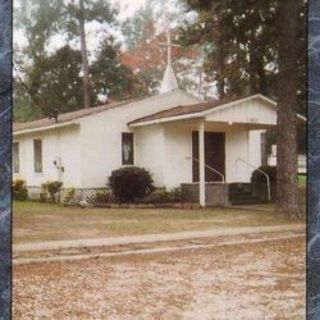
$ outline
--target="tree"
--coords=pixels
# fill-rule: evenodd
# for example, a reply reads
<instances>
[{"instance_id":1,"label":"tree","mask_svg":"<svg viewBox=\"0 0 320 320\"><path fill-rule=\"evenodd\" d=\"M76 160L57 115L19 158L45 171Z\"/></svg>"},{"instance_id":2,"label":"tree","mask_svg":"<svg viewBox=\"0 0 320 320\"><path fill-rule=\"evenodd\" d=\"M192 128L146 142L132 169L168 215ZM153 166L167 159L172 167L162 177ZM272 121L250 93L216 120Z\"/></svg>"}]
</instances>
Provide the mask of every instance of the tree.
<instances>
[{"instance_id":1,"label":"tree","mask_svg":"<svg viewBox=\"0 0 320 320\"><path fill-rule=\"evenodd\" d=\"M208 76L212 76L216 80L220 98L259 92L278 100L278 120L277 133L278 155L278 191L277 210L293 216L299 216L297 180L297 111L305 112L305 98L306 56L305 52L306 38L306 25L305 21L306 1L274 0L267 1L249 0L240 2L229 0L218 0L214 2L205 0L186 0L191 9L196 10L198 14L197 22L182 31L184 42L190 44L198 42L206 49L206 57L204 66Z\"/></svg>"},{"instance_id":2,"label":"tree","mask_svg":"<svg viewBox=\"0 0 320 320\"><path fill-rule=\"evenodd\" d=\"M16 1L17 10L15 11L17 28L26 35L27 45L16 44L15 50L14 81L15 88L14 95L14 120L30 120L49 115L56 109L60 112L72 111L80 108L87 104L84 99L90 100L90 107L105 102L104 96L115 99L131 98L144 95L146 91L139 77L132 72L129 68L120 63L120 44L115 42L110 33L104 31L115 23L115 13L105 1L92 1L82 0L82 11L78 1L70 1L56 0L49 3L37 0ZM84 29L84 24L92 21L99 22L103 30L99 33L101 48L90 48L90 52L94 54L88 62L87 50L77 49L77 45L80 41L80 23ZM86 83L88 93L83 94L83 64L84 58L89 79ZM56 46L56 38L65 45ZM86 45L86 38L82 43ZM85 32L82 36L86 36Z\"/></svg>"},{"instance_id":3,"label":"tree","mask_svg":"<svg viewBox=\"0 0 320 320\"><path fill-rule=\"evenodd\" d=\"M16 51L21 52L24 56L33 62L47 55L47 46L51 39L59 30L59 24L63 6L63 0L48 1L38 0L26 0L22 1L14 1L14 26L17 31L21 31L26 38L28 44L22 48L15 43L15 53L14 58L17 58ZM18 61L18 65L21 65L21 61ZM22 57L18 55L20 59Z\"/></svg>"},{"instance_id":4,"label":"tree","mask_svg":"<svg viewBox=\"0 0 320 320\"><path fill-rule=\"evenodd\" d=\"M29 87L29 91L34 103L41 111L41 116L48 116L57 109L60 112L72 111L77 109L83 104L82 85L82 81L79 75L81 68L81 52L73 49L67 45L59 49L52 55L36 62L28 75L27 83Z\"/></svg>"},{"instance_id":5,"label":"tree","mask_svg":"<svg viewBox=\"0 0 320 320\"><path fill-rule=\"evenodd\" d=\"M208 77L216 81L220 99L226 96L238 96L243 94L259 92L273 96L274 88L272 79L276 65L276 53L275 42L270 40L276 36L274 25L275 18L274 1L252 1L238 2L230 0L210 2L189 0L187 1L198 14L197 22L181 29L181 40L186 44L198 43L204 48L205 56L204 68Z\"/></svg>"},{"instance_id":6,"label":"tree","mask_svg":"<svg viewBox=\"0 0 320 320\"><path fill-rule=\"evenodd\" d=\"M125 49L121 56L122 63L129 67L132 71L140 77L148 88L150 94L157 94L160 87L167 60L167 55L166 48L158 43L167 41L167 36L164 29L169 26L172 21L176 22L180 17L184 7L182 2L178 0L160 1L148 0L145 6L136 12L132 17L127 19L122 26L122 30L125 37L124 43ZM198 65L198 61L201 55L197 48L193 48L180 46L172 48L173 66L179 82L179 86L187 91L199 94L201 85L198 80L200 72ZM170 28L173 42L177 42L177 27L175 26ZM168 3L170 8L175 11L170 19L165 14Z\"/></svg>"},{"instance_id":7,"label":"tree","mask_svg":"<svg viewBox=\"0 0 320 320\"><path fill-rule=\"evenodd\" d=\"M100 96L115 99L127 99L142 96L147 94L147 89L141 77L133 73L133 71L121 63L120 50L120 45L115 43L113 38L111 36L109 39L105 39L100 45L99 52L97 58L90 67L92 77L93 91L95 98Z\"/></svg>"},{"instance_id":8,"label":"tree","mask_svg":"<svg viewBox=\"0 0 320 320\"><path fill-rule=\"evenodd\" d=\"M300 216L300 211L298 203L297 168L297 139L296 135L297 129L297 94L298 88L297 57L297 39L299 7L297 1L283 0L279 2L279 7L277 24L279 35L279 64L278 87L278 150L277 163L278 181L277 185L278 189L277 194L277 212L295 216Z\"/></svg>"},{"instance_id":9,"label":"tree","mask_svg":"<svg viewBox=\"0 0 320 320\"><path fill-rule=\"evenodd\" d=\"M87 108L91 107L90 94L91 89L92 91L89 68L87 48L85 26L86 23L96 21L102 23L106 22L110 25L114 23L116 11L110 8L110 4L102 0L93 1L85 0L78 0L76 4L75 0L67 1L64 12L62 16L65 21L66 30L71 37L78 36L80 39L80 43L82 59L83 84L84 102L84 107Z\"/></svg>"},{"instance_id":10,"label":"tree","mask_svg":"<svg viewBox=\"0 0 320 320\"><path fill-rule=\"evenodd\" d=\"M128 18L123 22L121 27L123 35L125 36L125 45L127 50L131 50L139 46L143 42L149 42L150 38L154 36L155 31L155 27L154 23L155 23L153 15L153 9L150 2L148 1L145 7L140 9L130 18Z\"/></svg>"}]
</instances>

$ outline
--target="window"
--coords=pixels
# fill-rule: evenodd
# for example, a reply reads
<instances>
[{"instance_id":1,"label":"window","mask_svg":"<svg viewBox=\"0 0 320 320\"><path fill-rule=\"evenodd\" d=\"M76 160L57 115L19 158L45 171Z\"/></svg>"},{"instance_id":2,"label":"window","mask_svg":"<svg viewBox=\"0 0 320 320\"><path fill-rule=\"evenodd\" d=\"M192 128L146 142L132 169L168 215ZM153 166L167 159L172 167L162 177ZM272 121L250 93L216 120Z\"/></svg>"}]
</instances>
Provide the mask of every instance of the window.
<instances>
[{"instance_id":1,"label":"window","mask_svg":"<svg viewBox=\"0 0 320 320\"><path fill-rule=\"evenodd\" d=\"M37 173L41 173L42 171L42 140L38 139L35 139L34 142L34 172Z\"/></svg>"},{"instance_id":2,"label":"window","mask_svg":"<svg viewBox=\"0 0 320 320\"><path fill-rule=\"evenodd\" d=\"M134 163L134 158L133 141L134 141L133 137L133 133L122 133L122 164L125 165L133 165Z\"/></svg>"},{"instance_id":3,"label":"window","mask_svg":"<svg viewBox=\"0 0 320 320\"><path fill-rule=\"evenodd\" d=\"M19 173L19 142L14 142L13 145L13 172L15 173Z\"/></svg>"}]
</instances>

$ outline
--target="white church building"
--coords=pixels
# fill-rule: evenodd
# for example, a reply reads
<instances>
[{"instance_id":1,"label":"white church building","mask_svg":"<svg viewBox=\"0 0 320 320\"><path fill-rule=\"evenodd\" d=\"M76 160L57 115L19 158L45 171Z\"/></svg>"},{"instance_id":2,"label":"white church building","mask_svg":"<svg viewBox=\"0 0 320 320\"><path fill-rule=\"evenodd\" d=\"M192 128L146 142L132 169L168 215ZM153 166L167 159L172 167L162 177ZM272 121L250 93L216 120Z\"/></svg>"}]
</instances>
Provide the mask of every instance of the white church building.
<instances>
[{"instance_id":1,"label":"white church building","mask_svg":"<svg viewBox=\"0 0 320 320\"><path fill-rule=\"evenodd\" d=\"M57 115L57 119L43 119L22 123L13 123L13 164L14 178L24 179L29 187L40 187L43 182L57 180L62 181L65 188L97 188L106 187L111 172L123 166L142 166L151 173L156 187L164 187L168 189L179 187L183 184L194 184L198 186L199 200L202 206L206 206L206 183L219 183L250 182L252 171L261 165L261 134L267 129L276 125L277 120L276 103L263 95L259 94L244 97L240 99L215 102L203 101L179 89L176 79L169 60L159 94L141 99L124 101Z\"/></svg>"}]
</instances>

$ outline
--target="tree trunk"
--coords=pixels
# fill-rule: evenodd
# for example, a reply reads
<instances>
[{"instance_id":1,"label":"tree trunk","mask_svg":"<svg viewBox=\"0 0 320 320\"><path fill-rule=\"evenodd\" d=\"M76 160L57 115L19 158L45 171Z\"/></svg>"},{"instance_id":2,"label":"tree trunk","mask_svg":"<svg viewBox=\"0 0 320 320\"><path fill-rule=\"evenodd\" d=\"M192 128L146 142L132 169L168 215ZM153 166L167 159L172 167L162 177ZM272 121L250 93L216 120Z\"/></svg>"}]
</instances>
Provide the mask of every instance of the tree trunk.
<instances>
[{"instance_id":1,"label":"tree trunk","mask_svg":"<svg viewBox=\"0 0 320 320\"><path fill-rule=\"evenodd\" d=\"M255 94L259 92L258 88L259 84L257 65L258 65L257 60L256 44L251 42L250 40L249 51L249 86L250 94Z\"/></svg>"},{"instance_id":2,"label":"tree trunk","mask_svg":"<svg viewBox=\"0 0 320 320\"><path fill-rule=\"evenodd\" d=\"M296 112L297 102L297 47L296 49L297 35L298 7L296 1L288 0L281 0L279 3L278 28L279 42L279 67L278 90L278 130L277 163L277 194L276 213L297 217L301 215L298 199L297 170L297 143L296 136L297 116Z\"/></svg>"},{"instance_id":3,"label":"tree trunk","mask_svg":"<svg viewBox=\"0 0 320 320\"><path fill-rule=\"evenodd\" d=\"M225 81L224 77L225 57L225 53L223 48L222 41L221 37L219 37L218 42L218 49L217 47L218 53L218 73L216 77L217 83L218 95L220 100L224 99L225 97Z\"/></svg>"},{"instance_id":4,"label":"tree trunk","mask_svg":"<svg viewBox=\"0 0 320 320\"><path fill-rule=\"evenodd\" d=\"M84 94L84 108L89 108L90 106L90 88L91 90L89 71L86 41L85 28L84 7L83 0L79 0L80 17L79 22L79 32L81 47L82 59L82 63Z\"/></svg>"}]
</instances>

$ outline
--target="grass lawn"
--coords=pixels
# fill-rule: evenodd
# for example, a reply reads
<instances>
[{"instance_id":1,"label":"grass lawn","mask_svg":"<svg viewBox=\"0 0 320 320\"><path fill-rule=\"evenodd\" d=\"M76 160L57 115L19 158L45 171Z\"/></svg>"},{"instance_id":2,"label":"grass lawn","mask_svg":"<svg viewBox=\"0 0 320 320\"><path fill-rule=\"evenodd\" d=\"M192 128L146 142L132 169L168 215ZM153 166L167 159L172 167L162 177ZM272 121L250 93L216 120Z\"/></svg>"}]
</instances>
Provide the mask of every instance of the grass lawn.
<instances>
[{"instance_id":1,"label":"grass lawn","mask_svg":"<svg viewBox=\"0 0 320 320\"><path fill-rule=\"evenodd\" d=\"M298 177L298 181L299 187L305 187L306 185L307 180L307 176L303 174L299 174Z\"/></svg>"},{"instance_id":2,"label":"grass lawn","mask_svg":"<svg viewBox=\"0 0 320 320\"><path fill-rule=\"evenodd\" d=\"M42 241L105 237L160 233L175 232L191 230L203 230L213 228L219 228L237 226L247 226L270 225L290 223L297 223L297 221L283 218L276 218L272 212L261 212L230 209L213 209L193 210L171 209L108 209L96 208L84 209L76 207L65 207L57 205L32 202L13 202L13 243L19 243L33 241Z\"/></svg>"}]
</instances>

